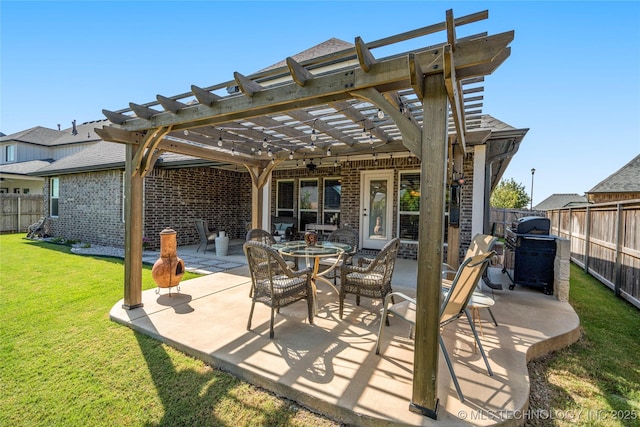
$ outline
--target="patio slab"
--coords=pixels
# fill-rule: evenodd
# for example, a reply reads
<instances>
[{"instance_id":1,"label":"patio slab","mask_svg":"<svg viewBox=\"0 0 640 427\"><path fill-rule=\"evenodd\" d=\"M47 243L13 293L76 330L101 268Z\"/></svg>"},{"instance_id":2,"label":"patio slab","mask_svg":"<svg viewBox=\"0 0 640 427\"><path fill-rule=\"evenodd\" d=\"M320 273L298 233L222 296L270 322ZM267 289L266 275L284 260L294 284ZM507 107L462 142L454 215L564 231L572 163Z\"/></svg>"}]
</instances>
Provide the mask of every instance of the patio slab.
<instances>
[{"instance_id":1,"label":"patio slab","mask_svg":"<svg viewBox=\"0 0 640 427\"><path fill-rule=\"evenodd\" d=\"M380 305L364 298L360 307L355 305L355 299L346 299L344 320L340 320L338 314L338 297L329 286L321 285L318 291L319 311L311 326L306 319L306 304L301 302L285 308L275 318L275 339L269 339L269 307L256 303L251 331L246 329L250 305L250 282L248 268L245 266L183 282L180 293L150 290L143 292L143 307L128 311L122 309L122 300L111 309L111 319L157 339L210 364L343 423L362 426L397 425L431 426L488 425L523 425L528 405L529 381L526 364L529 359L570 344L579 338L579 319L571 306L537 290L518 286L513 290L491 291L497 303L493 310L499 325L494 326L486 312L482 313L483 343L494 373L490 378L480 356L474 348L473 337L465 319L444 328L443 335L466 401L460 402L441 353L438 382L439 409L437 422L409 411L412 389L414 345L408 337L408 324L392 318L390 327L386 329L380 357L374 353L380 318ZM393 278L394 290L415 294L416 261L400 260ZM503 279L499 269L492 269L492 283Z\"/></svg>"}]
</instances>

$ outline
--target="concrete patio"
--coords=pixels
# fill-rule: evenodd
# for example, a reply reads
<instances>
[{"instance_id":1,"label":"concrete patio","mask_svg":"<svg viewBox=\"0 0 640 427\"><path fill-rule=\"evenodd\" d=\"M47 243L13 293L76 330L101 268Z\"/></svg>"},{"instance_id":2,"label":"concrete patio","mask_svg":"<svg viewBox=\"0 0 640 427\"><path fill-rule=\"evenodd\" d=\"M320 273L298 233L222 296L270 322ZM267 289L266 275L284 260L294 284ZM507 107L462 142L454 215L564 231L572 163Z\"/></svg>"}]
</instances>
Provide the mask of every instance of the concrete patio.
<instances>
[{"instance_id":1,"label":"concrete patio","mask_svg":"<svg viewBox=\"0 0 640 427\"><path fill-rule=\"evenodd\" d=\"M579 334L579 319L571 306L537 290L518 286L513 291L484 289L497 300L493 311L499 325L494 327L487 312L482 312L483 344L495 374L490 377L478 352L474 348L473 336L465 319L444 328L443 335L466 400L463 404L458 397L441 353L438 383L439 408L437 421L408 411L412 393L413 342L408 337L408 324L391 317L391 327L386 330L381 355L374 355L374 349L380 318L380 305L365 298L358 308L353 297L346 300L344 320L338 318L338 297L329 286L321 285L318 291L319 311L311 326L306 319L306 305L302 302L289 306L276 315L275 339L269 340L269 307L257 304L250 332L246 328L250 305L250 281L248 267L241 266L182 282L180 292L152 289L143 292L143 307L128 311L121 308L123 301L116 302L110 314L111 319L168 344L194 357L345 424L369 426L388 425L522 425L527 414L529 389L526 361L577 341ZM415 295L417 264L410 260L398 260L393 279L394 290ZM177 255L184 259L187 270L202 255L191 248L180 247ZM235 247L222 261L244 263L236 248L242 242L233 242ZM491 282L508 283L500 267L490 269ZM203 257L220 261L212 252Z\"/></svg>"}]
</instances>

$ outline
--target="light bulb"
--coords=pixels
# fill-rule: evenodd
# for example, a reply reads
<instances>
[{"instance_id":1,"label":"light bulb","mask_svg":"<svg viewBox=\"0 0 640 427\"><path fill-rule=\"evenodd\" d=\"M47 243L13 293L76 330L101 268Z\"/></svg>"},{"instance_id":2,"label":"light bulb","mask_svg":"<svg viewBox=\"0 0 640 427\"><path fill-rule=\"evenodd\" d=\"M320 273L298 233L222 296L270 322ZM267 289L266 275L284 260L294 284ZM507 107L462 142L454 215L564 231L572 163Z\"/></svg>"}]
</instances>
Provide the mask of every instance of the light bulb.
<instances>
[{"instance_id":1,"label":"light bulb","mask_svg":"<svg viewBox=\"0 0 640 427\"><path fill-rule=\"evenodd\" d=\"M363 138L366 138L367 134L366 128L363 127L362 132L362 134L361 134Z\"/></svg>"},{"instance_id":2,"label":"light bulb","mask_svg":"<svg viewBox=\"0 0 640 427\"><path fill-rule=\"evenodd\" d=\"M268 151L268 156L270 157L274 156L273 155L271 148L269 148Z\"/></svg>"},{"instance_id":3,"label":"light bulb","mask_svg":"<svg viewBox=\"0 0 640 427\"><path fill-rule=\"evenodd\" d=\"M183 135L189 135L189 131L185 129L183 133L185 134Z\"/></svg>"},{"instance_id":4,"label":"light bulb","mask_svg":"<svg viewBox=\"0 0 640 427\"><path fill-rule=\"evenodd\" d=\"M261 156L262 154L262 149L260 148L258 148L258 155Z\"/></svg>"},{"instance_id":5,"label":"light bulb","mask_svg":"<svg viewBox=\"0 0 640 427\"><path fill-rule=\"evenodd\" d=\"M292 160L294 156L293 152L291 151L289 155L289 159Z\"/></svg>"},{"instance_id":6,"label":"light bulb","mask_svg":"<svg viewBox=\"0 0 640 427\"><path fill-rule=\"evenodd\" d=\"M327 156L331 156L331 149L330 146L327 150Z\"/></svg>"},{"instance_id":7,"label":"light bulb","mask_svg":"<svg viewBox=\"0 0 640 427\"><path fill-rule=\"evenodd\" d=\"M369 144L373 144L373 135L370 135L369 140Z\"/></svg>"},{"instance_id":8,"label":"light bulb","mask_svg":"<svg viewBox=\"0 0 640 427\"><path fill-rule=\"evenodd\" d=\"M312 132L311 137L311 141L316 141L317 139L317 137L315 129L313 129Z\"/></svg>"},{"instance_id":9,"label":"light bulb","mask_svg":"<svg viewBox=\"0 0 640 427\"><path fill-rule=\"evenodd\" d=\"M232 156L235 156L237 154L235 148L236 147L232 147L232 151L231 152Z\"/></svg>"},{"instance_id":10,"label":"light bulb","mask_svg":"<svg viewBox=\"0 0 640 427\"><path fill-rule=\"evenodd\" d=\"M223 140L221 136L218 141L218 146L222 147L223 145Z\"/></svg>"},{"instance_id":11,"label":"light bulb","mask_svg":"<svg viewBox=\"0 0 640 427\"><path fill-rule=\"evenodd\" d=\"M337 159L335 160L334 161L334 167L337 167L338 165Z\"/></svg>"},{"instance_id":12,"label":"light bulb","mask_svg":"<svg viewBox=\"0 0 640 427\"><path fill-rule=\"evenodd\" d=\"M267 144L267 140L268 139L264 138L263 143L263 148L267 148L268 142Z\"/></svg>"},{"instance_id":13,"label":"light bulb","mask_svg":"<svg viewBox=\"0 0 640 427\"><path fill-rule=\"evenodd\" d=\"M377 116L379 119L383 119L385 117L384 112L380 109L378 109Z\"/></svg>"},{"instance_id":14,"label":"light bulb","mask_svg":"<svg viewBox=\"0 0 640 427\"><path fill-rule=\"evenodd\" d=\"M313 151L315 151L315 147L316 148L314 143L312 142L310 146L310 150Z\"/></svg>"},{"instance_id":15,"label":"light bulb","mask_svg":"<svg viewBox=\"0 0 640 427\"><path fill-rule=\"evenodd\" d=\"M304 166L305 164L306 166L306 159L303 158L302 162Z\"/></svg>"}]
</instances>

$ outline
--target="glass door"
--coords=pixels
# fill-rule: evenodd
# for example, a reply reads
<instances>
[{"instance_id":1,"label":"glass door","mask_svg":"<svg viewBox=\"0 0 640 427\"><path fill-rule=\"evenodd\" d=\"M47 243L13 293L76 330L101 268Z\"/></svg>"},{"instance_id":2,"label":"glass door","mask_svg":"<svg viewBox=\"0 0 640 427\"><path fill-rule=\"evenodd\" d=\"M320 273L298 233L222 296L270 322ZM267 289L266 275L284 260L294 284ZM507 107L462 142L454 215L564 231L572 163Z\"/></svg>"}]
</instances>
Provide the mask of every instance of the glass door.
<instances>
[{"instance_id":1,"label":"glass door","mask_svg":"<svg viewBox=\"0 0 640 427\"><path fill-rule=\"evenodd\" d=\"M393 177L393 171L364 171L361 176L362 187L361 200L361 239L363 248L376 249L381 249L392 237L393 222L392 217Z\"/></svg>"}]
</instances>

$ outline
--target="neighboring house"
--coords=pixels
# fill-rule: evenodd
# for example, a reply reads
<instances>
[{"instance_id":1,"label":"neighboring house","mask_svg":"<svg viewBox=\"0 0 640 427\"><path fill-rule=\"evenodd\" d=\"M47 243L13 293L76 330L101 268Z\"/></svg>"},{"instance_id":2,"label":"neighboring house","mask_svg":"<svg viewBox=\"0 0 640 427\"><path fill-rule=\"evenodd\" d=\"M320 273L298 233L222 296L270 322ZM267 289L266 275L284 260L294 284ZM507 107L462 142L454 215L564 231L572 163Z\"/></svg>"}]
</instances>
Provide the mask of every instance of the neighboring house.
<instances>
[{"instance_id":1,"label":"neighboring house","mask_svg":"<svg viewBox=\"0 0 640 427\"><path fill-rule=\"evenodd\" d=\"M36 171L48 165L52 162L82 150L100 140L93 129L101 122L91 122L76 126L75 122L71 128L63 130L55 130L39 126L9 135L0 137L0 193L31 194L42 194L44 181L41 177L31 175Z\"/></svg>"},{"instance_id":2,"label":"neighboring house","mask_svg":"<svg viewBox=\"0 0 640 427\"><path fill-rule=\"evenodd\" d=\"M543 211L556 209L587 204L589 202L585 196L581 196L575 193L570 194L553 194L535 206L533 209L537 211Z\"/></svg>"},{"instance_id":3,"label":"neighboring house","mask_svg":"<svg viewBox=\"0 0 640 427\"><path fill-rule=\"evenodd\" d=\"M640 199L640 155L638 155L623 167L602 181L586 193L589 202L594 203L614 202L619 201L636 199Z\"/></svg>"}]
</instances>

